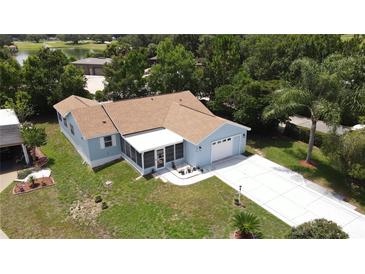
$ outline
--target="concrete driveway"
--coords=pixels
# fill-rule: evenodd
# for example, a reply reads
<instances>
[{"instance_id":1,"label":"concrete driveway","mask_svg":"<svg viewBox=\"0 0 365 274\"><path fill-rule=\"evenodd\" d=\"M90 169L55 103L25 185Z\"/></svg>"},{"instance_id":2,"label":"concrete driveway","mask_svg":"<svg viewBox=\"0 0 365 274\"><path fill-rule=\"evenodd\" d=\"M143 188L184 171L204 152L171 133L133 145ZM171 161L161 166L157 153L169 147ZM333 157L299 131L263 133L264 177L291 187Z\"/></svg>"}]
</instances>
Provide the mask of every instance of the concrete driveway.
<instances>
[{"instance_id":1,"label":"concrete driveway","mask_svg":"<svg viewBox=\"0 0 365 274\"><path fill-rule=\"evenodd\" d=\"M0 174L0 192L1 192L11 184L17 177L17 171L11 171L4 173Z\"/></svg>"},{"instance_id":2,"label":"concrete driveway","mask_svg":"<svg viewBox=\"0 0 365 274\"><path fill-rule=\"evenodd\" d=\"M331 194L325 189L305 179L299 174L257 155L248 157L238 156L214 164L214 174L226 183L235 189L239 190L239 185L242 185L242 194L246 196L291 226L296 226L304 222L318 218L325 218L333 221L340 225L350 236L350 238L365 238L365 216L355 211L353 206L343 201L337 199L335 195Z\"/></svg>"}]
</instances>

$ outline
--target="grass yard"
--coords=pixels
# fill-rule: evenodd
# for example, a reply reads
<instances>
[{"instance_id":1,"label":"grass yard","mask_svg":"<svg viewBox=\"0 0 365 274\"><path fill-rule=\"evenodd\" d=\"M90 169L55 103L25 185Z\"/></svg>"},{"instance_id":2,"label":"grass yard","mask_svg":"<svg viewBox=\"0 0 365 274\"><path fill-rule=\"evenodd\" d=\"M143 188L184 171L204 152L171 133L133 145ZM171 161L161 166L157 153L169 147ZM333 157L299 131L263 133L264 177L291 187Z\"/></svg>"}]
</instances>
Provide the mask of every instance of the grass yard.
<instances>
[{"instance_id":1,"label":"grass yard","mask_svg":"<svg viewBox=\"0 0 365 274\"><path fill-rule=\"evenodd\" d=\"M106 49L106 44L98 44L93 41L83 41L78 44L75 44L67 43L63 41L47 41L36 43L37 42L25 41L19 41L13 43L18 47L19 51L30 50L37 50L41 48L46 45L51 48L75 48L86 49L91 50L102 51Z\"/></svg>"},{"instance_id":2,"label":"grass yard","mask_svg":"<svg viewBox=\"0 0 365 274\"><path fill-rule=\"evenodd\" d=\"M260 136L252 136L248 138L247 152L260 154L270 160L286 167L303 175L304 177L347 197L351 203L358 207L359 212L365 212L365 193L358 189L351 189L345 182L345 178L342 173L333 167L326 156L321 151L318 147L314 147L313 152L313 161L317 164L317 168L315 169L306 168L299 164L299 160L304 160L307 152L307 144L300 141L295 141L283 136L266 137Z\"/></svg>"},{"instance_id":3,"label":"grass yard","mask_svg":"<svg viewBox=\"0 0 365 274\"><path fill-rule=\"evenodd\" d=\"M234 213L241 210L232 205L235 191L215 177L209 179L194 185L182 187L173 185L151 178L134 179L138 176L137 172L124 161L117 162L94 173L88 166L82 165L82 159L60 131L57 122L40 124L46 128L48 136L48 144L42 149L50 159L50 167L56 182L56 186L36 191L32 193L16 196L11 193L12 185L0 193L0 215L1 227L10 238L229 238L234 229L231 225L231 219ZM242 198L247 210L256 214L261 220L263 234L265 238L283 238L289 232L290 227L277 218L243 196ZM77 201L92 201L99 193L108 204L109 208L103 211L95 218L82 221L72 219L69 214L70 208ZM113 180L113 186L109 189L105 188L102 183L107 180Z\"/></svg>"}]
</instances>

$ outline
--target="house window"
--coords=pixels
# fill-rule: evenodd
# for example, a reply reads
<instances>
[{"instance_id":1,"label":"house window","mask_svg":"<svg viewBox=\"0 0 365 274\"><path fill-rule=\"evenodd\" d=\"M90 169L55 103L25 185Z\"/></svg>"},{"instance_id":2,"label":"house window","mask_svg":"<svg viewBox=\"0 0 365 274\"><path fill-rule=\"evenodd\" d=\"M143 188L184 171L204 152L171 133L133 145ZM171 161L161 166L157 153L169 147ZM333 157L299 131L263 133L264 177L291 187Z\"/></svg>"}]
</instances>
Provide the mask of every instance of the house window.
<instances>
[{"instance_id":1,"label":"house window","mask_svg":"<svg viewBox=\"0 0 365 274\"><path fill-rule=\"evenodd\" d=\"M63 122L65 127L67 127L67 122L66 118L63 118Z\"/></svg>"},{"instance_id":2,"label":"house window","mask_svg":"<svg viewBox=\"0 0 365 274\"><path fill-rule=\"evenodd\" d=\"M134 147L131 146L131 158L135 163L136 161L136 149L135 151Z\"/></svg>"},{"instance_id":3,"label":"house window","mask_svg":"<svg viewBox=\"0 0 365 274\"><path fill-rule=\"evenodd\" d=\"M183 143L178 143L180 144L176 144L175 147L175 159L179 159L184 157L183 148Z\"/></svg>"},{"instance_id":4,"label":"house window","mask_svg":"<svg viewBox=\"0 0 365 274\"><path fill-rule=\"evenodd\" d=\"M126 155L129 157L131 157L130 151L130 147L129 143L126 142Z\"/></svg>"},{"instance_id":5,"label":"house window","mask_svg":"<svg viewBox=\"0 0 365 274\"><path fill-rule=\"evenodd\" d=\"M141 167L142 167L142 158L141 153L136 152L137 160L137 165Z\"/></svg>"},{"instance_id":6,"label":"house window","mask_svg":"<svg viewBox=\"0 0 365 274\"><path fill-rule=\"evenodd\" d=\"M126 145L126 141L121 137L121 149L124 154L125 154L126 150L125 145Z\"/></svg>"},{"instance_id":7,"label":"house window","mask_svg":"<svg viewBox=\"0 0 365 274\"><path fill-rule=\"evenodd\" d=\"M144 168L147 168L155 166L155 161L154 152L155 154L154 150L146 152L144 154Z\"/></svg>"},{"instance_id":8,"label":"house window","mask_svg":"<svg viewBox=\"0 0 365 274\"><path fill-rule=\"evenodd\" d=\"M174 145L170 145L172 146L168 146L164 149L166 149L166 162L169 162L174 160Z\"/></svg>"},{"instance_id":9,"label":"house window","mask_svg":"<svg viewBox=\"0 0 365 274\"><path fill-rule=\"evenodd\" d=\"M105 147L111 147L112 145L112 136L105 136L104 139L104 143Z\"/></svg>"},{"instance_id":10,"label":"house window","mask_svg":"<svg viewBox=\"0 0 365 274\"><path fill-rule=\"evenodd\" d=\"M61 123L62 121L62 117L60 113L56 113L58 114L58 118Z\"/></svg>"},{"instance_id":11,"label":"house window","mask_svg":"<svg viewBox=\"0 0 365 274\"><path fill-rule=\"evenodd\" d=\"M72 124L70 124L70 130L72 134L73 136L74 134L74 128Z\"/></svg>"}]
</instances>

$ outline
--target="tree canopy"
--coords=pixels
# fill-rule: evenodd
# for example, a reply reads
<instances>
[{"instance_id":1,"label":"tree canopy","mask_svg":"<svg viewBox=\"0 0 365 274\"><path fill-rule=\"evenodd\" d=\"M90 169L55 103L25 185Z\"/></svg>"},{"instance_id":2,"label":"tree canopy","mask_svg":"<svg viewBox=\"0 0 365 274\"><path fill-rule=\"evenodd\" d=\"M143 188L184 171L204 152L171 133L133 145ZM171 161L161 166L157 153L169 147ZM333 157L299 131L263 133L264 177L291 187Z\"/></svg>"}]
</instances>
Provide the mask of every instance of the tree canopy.
<instances>
[{"instance_id":1,"label":"tree canopy","mask_svg":"<svg viewBox=\"0 0 365 274\"><path fill-rule=\"evenodd\" d=\"M105 90L106 93L110 93L110 96L114 99L123 99L127 98L140 97L146 95L147 91L145 87L146 81L143 77L144 71L147 67L147 56L145 50L131 50L125 55L119 55L112 58L112 63L105 67L105 75L107 83Z\"/></svg>"},{"instance_id":2,"label":"tree canopy","mask_svg":"<svg viewBox=\"0 0 365 274\"><path fill-rule=\"evenodd\" d=\"M35 55L29 56L25 61L23 66L24 90L30 94L32 98L32 102L37 112L43 113L52 109L52 105L72 94L86 96L88 95L84 89L86 82L81 70L77 69L72 65L68 65L68 58L59 50L52 50L47 48L43 48Z\"/></svg>"},{"instance_id":3,"label":"tree canopy","mask_svg":"<svg viewBox=\"0 0 365 274\"><path fill-rule=\"evenodd\" d=\"M167 38L158 44L157 51L157 55L158 63L151 68L151 73L148 79L148 84L152 92L157 92L166 93L185 90L190 90L193 92L197 90L199 75L199 71L196 65L196 61L192 53L179 44L175 46L170 38Z\"/></svg>"},{"instance_id":4,"label":"tree canopy","mask_svg":"<svg viewBox=\"0 0 365 274\"><path fill-rule=\"evenodd\" d=\"M339 83L337 75L328 71L324 65L308 58L303 58L293 62L290 68L290 85L276 92L270 105L265 110L264 115L266 118L283 117L288 117L303 108L309 111L312 124L310 132L310 136L306 160L307 162L311 162L311 156L314 143L314 139L316 128L316 123L321 119L329 125L334 126L338 125L340 121L340 107L338 99L338 92L340 92L341 87Z\"/></svg>"},{"instance_id":5,"label":"tree canopy","mask_svg":"<svg viewBox=\"0 0 365 274\"><path fill-rule=\"evenodd\" d=\"M203 61L204 70L203 79L203 89L206 94L213 97L216 88L226 84L229 84L233 77L239 69L241 64L239 41L239 37L234 35L218 35L216 36L205 36L201 37L201 44L199 50L199 54Z\"/></svg>"}]
</instances>

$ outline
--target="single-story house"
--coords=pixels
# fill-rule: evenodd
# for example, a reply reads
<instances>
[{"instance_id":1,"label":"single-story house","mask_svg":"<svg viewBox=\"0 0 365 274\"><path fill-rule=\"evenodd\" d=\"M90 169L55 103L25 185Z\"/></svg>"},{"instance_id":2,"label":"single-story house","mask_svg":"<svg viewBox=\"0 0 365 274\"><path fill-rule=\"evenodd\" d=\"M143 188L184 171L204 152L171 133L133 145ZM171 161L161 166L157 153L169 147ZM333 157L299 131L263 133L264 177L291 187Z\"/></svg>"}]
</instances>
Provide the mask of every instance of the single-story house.
<instances>
[{"instance_id":1,"label":"single-story house","mask_svg":"<svg viewBox=\"0 0 365 274\"><path fill-rule=\"evenodd\" d=\"M105 64L107 64L111 63L112 59L110 58L85 58L72 62L76 67L81 68L84 72L85 75L104 75L104 73L103 68Z\"/></svg>"},{"instance_id":2,"label":"single-story house","mask_svg":"<svg viewBox=\"0 0 365 274\"><path fill-rule=\"evenodd\" d=\"M86 163L92 167L96 167L122 157L126 160L142 174L147 174L171 165L185 162L196 167L202 167L224 158L243 153L245 149L248 127L239 124L222 118L215 115L208 109L189 91L183 91L169 94L133 99L123 100L115 102L101 103L76 96L71 96L53 106L56 110L61 130L74 146Z\"/></svg>"},{"instance_id":3,"label":"single-story house","mask_svg":"<svg viewBox=\"0 0 365 274\"><path fill-rule=\"evenodd\" d=\"M15 162L17 156L19 156L15 154L23 154L25 163L29 165L29 156L23 141L20 131L20 124L18 119L15 113L12 109L0 109L0 151L1 165L4 166L8 164L4 161L11 161Z\"/></svg>"}]
</instances>

